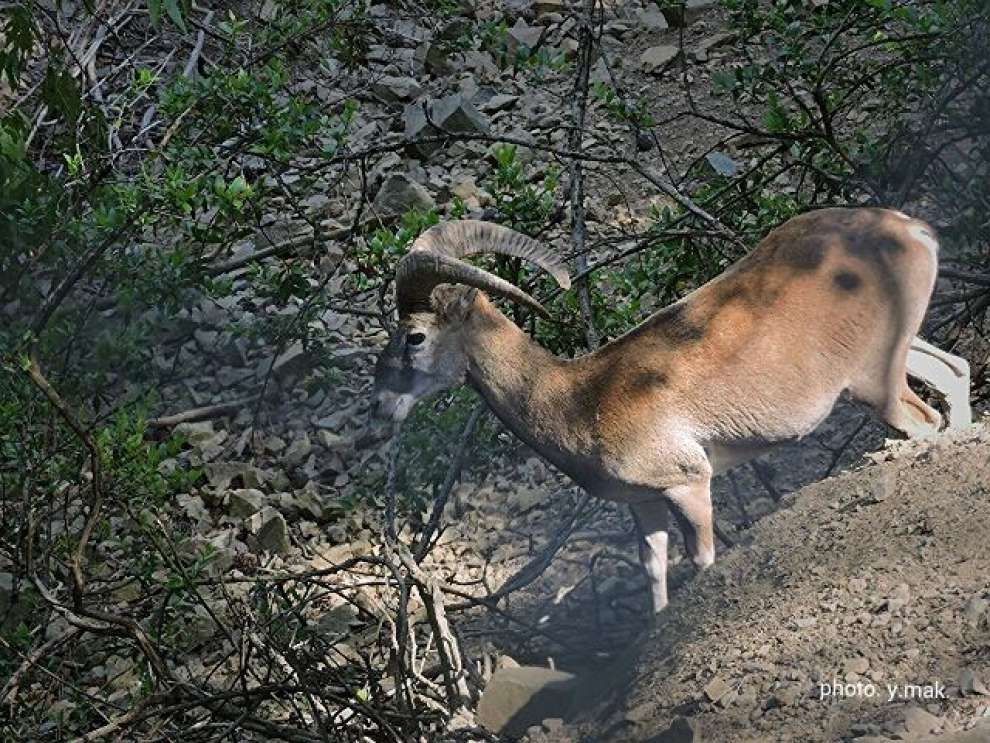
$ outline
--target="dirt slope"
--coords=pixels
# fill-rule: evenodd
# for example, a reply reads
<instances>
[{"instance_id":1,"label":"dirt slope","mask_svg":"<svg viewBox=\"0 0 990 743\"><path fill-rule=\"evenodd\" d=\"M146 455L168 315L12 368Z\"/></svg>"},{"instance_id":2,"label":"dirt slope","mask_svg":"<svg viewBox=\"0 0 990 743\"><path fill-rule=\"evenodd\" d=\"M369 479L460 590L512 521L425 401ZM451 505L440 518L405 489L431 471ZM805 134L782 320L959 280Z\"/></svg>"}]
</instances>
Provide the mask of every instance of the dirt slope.
<instances>
[{"instance_id":1,"label":"dirt slope","mask_svg":"<svg viewBox=\"0 0 990 743\"><path fill-rule=\"evenodd\" d=\"M913 740L990 723L990 697L982 684L990 682L990 636L987 601L990 597L990 432L986 426L929 443L902 442L875 457L886 460L808 487L786 498L787 505L748 532L747 543L721 554L716 566L681 590L653 629L636 643L614 674L612 693L605 694L604 675L591 682L583 720L568 729L566 737L591 741L778 741ZM821 683L847 682L853 696L821 698ZM967 735L967 739L990 741L990 726ZM683 735L664 734L676 718ZM534 731L531 740L559 739ZM898 685L892 702L886 685Z\"/></svg>"}]
</instances>

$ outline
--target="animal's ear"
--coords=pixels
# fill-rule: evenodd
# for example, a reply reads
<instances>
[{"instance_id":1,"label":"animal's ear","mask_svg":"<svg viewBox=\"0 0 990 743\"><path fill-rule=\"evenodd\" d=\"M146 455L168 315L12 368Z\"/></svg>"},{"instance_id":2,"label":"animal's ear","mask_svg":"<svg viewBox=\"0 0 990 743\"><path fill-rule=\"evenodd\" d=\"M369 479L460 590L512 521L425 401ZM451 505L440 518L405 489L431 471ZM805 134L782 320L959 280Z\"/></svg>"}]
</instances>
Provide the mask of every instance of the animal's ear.
<instances>
[{"instance_id":1,"label":"animal's ear","mask_svg":"<svg viewBox=\"0 0 990 743\"><path fill-rule=\"evenodd\" d=\"M446 321L462 321L466 320L472 309L479 291L475 288L458 285L440 285L433 290L431 298L434 310L439 317Z\"/></svg>"}]
</instances>

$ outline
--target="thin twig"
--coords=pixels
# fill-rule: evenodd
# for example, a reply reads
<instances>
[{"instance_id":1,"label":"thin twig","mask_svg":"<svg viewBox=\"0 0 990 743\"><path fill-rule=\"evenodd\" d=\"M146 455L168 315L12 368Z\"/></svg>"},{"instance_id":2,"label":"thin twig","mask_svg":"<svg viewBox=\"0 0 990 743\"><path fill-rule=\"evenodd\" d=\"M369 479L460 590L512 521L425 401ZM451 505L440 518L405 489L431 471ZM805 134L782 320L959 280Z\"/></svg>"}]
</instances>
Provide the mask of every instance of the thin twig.
<instances>
[{"instance_id":1,"label":"thin twig","mask_svg":"<svg viewBox=\"0 0 990 743\"><path fill-rule=\"evenodd\" d=\"M571 115L574 124L569 134L568 146L571 151L578 154L582 151L589 86L589 77L594 41L592 23L596 0L585 0L582 13L579 19L579 42L577 74L572 94ZM587 270L587 258L584 248L586 236L583 171L580 157L575 157L570 160L571 189L570 198L571 221L572 225L571 239L573 250L576 255L576 268L579 275ZM588 278L584 275L575 284L588 347L593 350L599 346L599 337L595 327Z\"/></svg>"}]
</instances>

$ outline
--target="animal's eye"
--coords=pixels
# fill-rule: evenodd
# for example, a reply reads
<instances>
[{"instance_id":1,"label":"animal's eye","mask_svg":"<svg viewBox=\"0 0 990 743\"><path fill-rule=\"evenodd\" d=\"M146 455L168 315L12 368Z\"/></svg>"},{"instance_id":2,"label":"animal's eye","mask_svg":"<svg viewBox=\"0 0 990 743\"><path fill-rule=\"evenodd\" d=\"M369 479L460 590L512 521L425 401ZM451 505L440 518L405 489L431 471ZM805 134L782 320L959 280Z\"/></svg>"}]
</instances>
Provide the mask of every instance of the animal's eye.
<instances>
[{"instance_id":1,"label":"animal's eye","mask_svg":"<svg viewBox=\"0 0 990 743\"><path fill-rule=\"evenodd\" d=\"M426 337L424 333L412 333L407 336L407 344L411 346L416 346L422 344Z\"/></svg>"}]
</instances>

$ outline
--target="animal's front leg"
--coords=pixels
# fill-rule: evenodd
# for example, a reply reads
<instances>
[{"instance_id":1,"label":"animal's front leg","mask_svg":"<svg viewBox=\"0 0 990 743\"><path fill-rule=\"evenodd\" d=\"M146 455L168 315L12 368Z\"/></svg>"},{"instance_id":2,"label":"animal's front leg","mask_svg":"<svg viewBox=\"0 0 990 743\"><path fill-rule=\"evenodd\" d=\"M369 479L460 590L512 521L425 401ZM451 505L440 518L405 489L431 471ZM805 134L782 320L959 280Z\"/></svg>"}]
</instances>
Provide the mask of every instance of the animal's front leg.
<instances>
[{"instance_id":1,"label":"animal's front leg","mask_svg":"<svg viewBox=\"0 0 990 743\"><path fill-rule=\"evenodd\" d=\"M667 488L663 491L674 508L683 530L686 549L693 562L701 570L714 563L715 556L713 515L710 488L710 477L706 474L696 480Z\"/></svg>"},{"instance_id":2,"label":"animal's front leg","mask_svg":"<svg viewBox=\"0 0 990 743\"><path fill-rule=\"evenodd\" d=\"M669 511L667 502L657 493L657 499L631 505L631 510L636 524L639 537L639 549L640 559L648 579L654 613L658 613L666 607L668 600L666 579L669 521Z\"/></svg>"}]
</instances>

